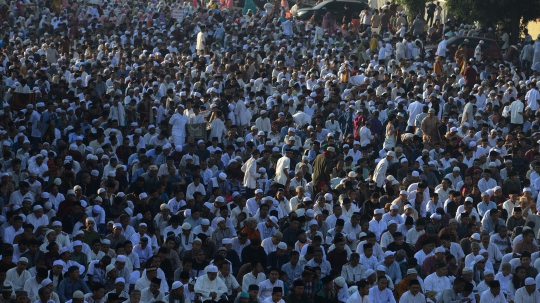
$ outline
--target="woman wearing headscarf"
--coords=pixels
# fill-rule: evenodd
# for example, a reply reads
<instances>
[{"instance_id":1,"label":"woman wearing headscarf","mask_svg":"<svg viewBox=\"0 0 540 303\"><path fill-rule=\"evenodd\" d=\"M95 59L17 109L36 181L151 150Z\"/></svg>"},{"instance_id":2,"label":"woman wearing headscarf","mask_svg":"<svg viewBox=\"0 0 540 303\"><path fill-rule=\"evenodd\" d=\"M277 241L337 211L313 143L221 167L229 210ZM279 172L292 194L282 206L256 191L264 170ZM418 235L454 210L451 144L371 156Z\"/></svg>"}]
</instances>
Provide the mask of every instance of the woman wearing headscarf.
<instances>
[{"instance_id":1,"label":"woman wearing headscarf","mask_svg":"<svg viewBox=\"0 0 540 303\"><path fill-rule=\"evenodd\" d=\"M243 8L242 13L244 15L248 14L249 11L253 12L252 13L257 11L257 8L254 3L253 0L246 0Z\"/></svg>"},{"instance_id":2,"label":"woman wearing headscarf","mask_svg":"<svg viewBox=\"0 0 540 303\"><path fill-rule=\"evenodd\" d=\"M332 17L330 12L328 12L324 15L323 19L323 23L322 26L323 30L328 32L329 35L331 35L335 32L334 31L336 25L335 22Z\"/></svg>"},{"instance_id":3,"label":"woman wearing headscarf","mask_svg":"<svg viewBox=\"0 0 540 303\"><path fill-rule=\"evenodd\" d=\"M463 44L459 45L458 49L455 54L456 62L456 67L460 68L460 72L462 73L465 70L467 61L467 44L465 40Z\"/></svg>"}]
</instances>

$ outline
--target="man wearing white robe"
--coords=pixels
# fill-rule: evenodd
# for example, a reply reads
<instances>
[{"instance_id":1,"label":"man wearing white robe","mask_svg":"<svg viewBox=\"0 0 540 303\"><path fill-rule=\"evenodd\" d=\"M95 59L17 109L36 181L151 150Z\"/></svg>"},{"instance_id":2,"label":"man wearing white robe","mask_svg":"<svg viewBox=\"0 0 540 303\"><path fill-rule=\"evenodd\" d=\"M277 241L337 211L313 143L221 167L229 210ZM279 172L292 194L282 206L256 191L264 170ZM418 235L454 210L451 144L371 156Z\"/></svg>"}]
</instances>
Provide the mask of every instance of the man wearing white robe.
<instances>
[{"instance_id":1,"label":"man wearing white robe","mask_svg":"<svg viewBox=\"0 0 540 303\"><path fill-rule=\"evenodd\" d=\"M426 302L425 296L420 291L421 289L420 284L418 280L412 280L408 283L410 284L410 288L407 292L403 293L401 297L400 298L399 303L422 303Z\"/></svg>"},{"instance_id":2,"label":"man wearing white robe","mask_svg":"<svg viewBox=\"0 0 540 303\"><path fill-rule=\"evenodd\" d=\"M371 288L370 287L368 298L369 296L369 302L377 302L392 303L396 303L394 296L391 290L387 288L387 284L388 282L386 277L379 277L378 280L377 285L376 285Z\"/></svg>"},{"instance_id":3,"label":"man wearing white robe","mask_svg":"<svg viewBox=\"0 0 540 303\"><path fill-rule=\"evenodd\" d=\"M13 286L14 291L17 292L23 290L26 281L32 278L32 276L26 269L29 260L25 257L21 257L17 262L17 266L8 270L6 274L6 280L11 282Z\"/></svg>"},{"instance_id":4,"label":"man wearing white robe","mask_svg":"<svg viewBox=\"0 0 540 303\"><path fill-rule=\"evenodd\" d=\"M395 156L395 154L393 151L389 151L386 155L386 157L380 160L375 169L375 171L373 177L374 181L376 182L376 186L381 189L385 183L386 177L386 172L390 162L392 161Z\"/></svg>"},{"instance_id":5,"label":"man wearing white robe","mask_svg":"<svg viewBox=\"0 0 540 303\"><path fill-rule=\"evenodd\" d=\"M182 145L184 144L186 136L186 130L185 126L189 120L187 115L183 114L184 109L182 104L179 104L178 110L174 113L169 121L169 133L172 135L175 146Z\"/></svg>"},{"instance_id":6,"label":"man wearing white robe","mask_svg":"<svg viewBox=\"0 0 540 303\"><path fill-rule=\"evenodd\" d=\"M514 302L517 303L535 303L540 302L540 293L537 288L536 286L537 284L534 278L529 277L525 279L525 286L518 289L515 294L515 298ZM540 275L538 275L536 280L540 279Z\"/></svg>"},{"instance_id":7,"label":"man wearing white robe","mask_svg":"<svg viewBox=\"0 0 540 303\"><path fill-rule=\"evenodd\" d=\"M238 132L239 130L241 135L242 134L244 129L248 123L248 119L247 112L245 104L241 99L234 104L235 105L234 112L236 124L237 128L238 126Z\"/></svg>"},{"instance_id":8,"label":"man wearing white robe","mask_svg":"<svg viewBox=\"0 0 540 303\"><path fill-rule=\"evenodd\" d=\"M253 196L254 191L257 186L257 178L261 177L257 172L257 160L260 155L260 151L257 149L253 149L252 153L252 157L243 165L241 169L244 173L244 177L243 184L247 191L251 192L249 196Z\"/></svg>"},{"instance_id":9,"label":"man wearing white robe","mask_svg":"<svg viewBox=\"0 0 540 303\"><path fill-rule=\"evenodd\" d=\"M247 291L249 290L249 286L252 285L257 285L257 286L266 279L261 263L259 262L256 263L256 265L253 261L251 264L252 271L248 273L243 276L242 285L242 291L248 292Z\"/></svg>"},{"instance_id":10,"label":"man wearing white robe","mask_svg":"<svg viewBox=\"0 0 540 303\"><path fill-rule=\"evenodd\" d=\"M528 107L534 112L535 112L539 109L540 95L539 91L534 83L530 83L529 85L529 89L525 95L525 99L527 103L527 107Z\"/></svg>"},{"instance_id":11,"label":"man wearing white robe","mask_svg":"<svg viewBox=\"0 0 540 303\"><path fill-rule=\"evenodd\" d=\"M157 269L156 267L150 267L144 270L140 279L138 279L135 285L135 289L140 290L141 292L145 289L151 286L152 279L157 277L158 276ZM165 279L161 279L160 289L167 293L168 291L168 287L167 283Z\"/></svg>"},{"instance_id":12,"label":"man wearing white robe","mask_svg":"<svg viewBox=\"0 0 540 303\"><path fill-rule=\"evenodd\" d=\"M444 36L444 38L438 45L436 53L437 56L446 57L447 47L447 42L449 35L447 32Z\"/></svg>"},{"instance_id":13,"label":"man wearing white robe","mask_svg":"<svg viewBox=\"0 0 540 303\"><path fill-rule=\"evenodd\" d=\"M158 301L163 301L165 297L165 294L160 290L161 280L161 279L155 277L151 279L151 283L149 287L147 287L141 291L141 302L146 302L150 303Z\"/></svg>"},{"instance_id":14,"label":"man wearing white robe","mask_svg":"<svg viewBox=\"0 0 540 303\"><path fill-rule=\"evenodd\" d=\"M256 119L255 123L259 131L264 131L267 135L271 130L271 125L270 120L267 116L267 111L265 110L261 110L260 115L261 116Z\"/></svg>"},{"instance_id":15,"label":"man wearing white robe","mask_svg":"<svg viewBox=\"0 0 540 303\"><path fill-rule=\"evenodd\" d=\"M369 284L366 280L362 280L357 283L358 289L358 290L351 295L347 300L346 303L369 303L369 295L370 291Z\"/></svg>"},{"instance_id":16,"label":"man wearing white robe","mask_svg":"<svg viewBox=\"0 0 540 303\"><path fill-rule=\"evenodd\" d=\"M418 98L417 99L417 100L410 104L408 110L409 113L408 126L411 128L415 126L415 118L416 118L418 114L422 113L422 111L424 104L420 102Z\"/></svg>"},{"instance_id":17,"label":"man wearing white robe","mask_svg":"<svg viewBox=\"0 0 540 303\"><path fill-rule=\"evenodd\" d=\"M500 282L497 280L495 280L490 282L490 288L482 293L480 297L480 303L507 303L507 301L504 295L500 290ZM523 303L525 302L520 302L516 300L515 303Z\"/></svg>"},{"instance_id":18,"label":"man wearing white robe","mask_svg":"<svg viewBox=\"0 0 540 303\"><path fill-rule=\"evenodd\" d=\"M447 268L445 263L440 262L436 264L436 272L432 273L433 274L428 275L424 281L425 290L426 292L433 291L437 291L436 299L438 300L443 290L448 289L452 287L452 285L449 279L446 275L447 275Z\"/></svg>"},{"instance_id":19,"label":"man wearing white robe","mask_svg":"<svg viewBox=\"0 0 540 303\"><path fill-rule=\"evenodd\" d=\"M278 184L285 185L289 177L288 175L290 170L290 157L292 157L292 150L286 150L285 152L285 156L281 157L278 161L276 165L276 169L275 180Z\"/></svg>"},{"instance_id":20,"label":"man wearing white robe","mask_svg":"<svg viewBox=\"0 0 540 303\"><path fill-rule=\"evenodd\" d=\"M210 265L205 268L206 274L199 277L196 282L194 289L195 293L200 293L202 302L208 300L212 300L217 302L222 295L228 292L227 288L223 281L217 276L218 272L218 268L214 265Z\"/></svg>"}]
</instances>

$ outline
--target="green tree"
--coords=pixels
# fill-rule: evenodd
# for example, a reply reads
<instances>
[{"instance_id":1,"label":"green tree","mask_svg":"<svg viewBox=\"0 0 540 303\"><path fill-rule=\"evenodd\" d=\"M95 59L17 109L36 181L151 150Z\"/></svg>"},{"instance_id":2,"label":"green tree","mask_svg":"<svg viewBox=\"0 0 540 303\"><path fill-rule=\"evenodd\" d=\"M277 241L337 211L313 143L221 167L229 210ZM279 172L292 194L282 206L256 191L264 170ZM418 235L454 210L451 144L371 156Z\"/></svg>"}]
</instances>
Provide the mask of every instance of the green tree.
<instances>
[{"instance_id":1,"label":"green tree","mask_svg":"<svg viewBox=\"0 0 540 303\"><path fill-rule=\"evenodd\" d=\"M540 17L540 0L528 0L524 1L514 0L447 0L446 3L449 12L462 19L467 23L478 22L485 27L493 27L500 25L510 29L512 43L516 42L520 33L520 27L525 27L527 23Z\"/></svg>"},{"instance_id":2,"label":"green tree","mask_svg":"<svg viewBox=\"0 0 540 303\"><path fill-rule=\"evenodd\" d=\"M397 2L402 4L406 7L408 12L407 16L409 20L411 22L415 19L418 14L425 15L426 4L432 0L397 0Z\"/></svg>"}]
</instances>

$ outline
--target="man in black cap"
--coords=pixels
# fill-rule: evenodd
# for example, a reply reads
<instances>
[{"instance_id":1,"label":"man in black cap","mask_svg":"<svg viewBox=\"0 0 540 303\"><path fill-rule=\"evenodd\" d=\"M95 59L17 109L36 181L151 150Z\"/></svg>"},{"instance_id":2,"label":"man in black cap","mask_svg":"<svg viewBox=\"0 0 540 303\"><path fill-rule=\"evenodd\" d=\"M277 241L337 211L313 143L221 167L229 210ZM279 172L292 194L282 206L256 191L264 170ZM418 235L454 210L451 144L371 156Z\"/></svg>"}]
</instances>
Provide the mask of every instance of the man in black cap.
<instances>
[{"instance_id":1,"label":"man in black cap","mask_svg":"<svg viewBox=\"0 0 540 303\"><path fill-rule=\"evenodd\" d=\"M274 303L278 303L283 302L282 298L283 296L283 292L282 287L274 287L272 291L272 302Z\"/></svg>"},{"instance_id":2,"label":"man in black cap","mask_svg":"<svg viewBox=\"0 0 540 303\"><path fill-rule=\"evenodd\" d=\"M490 287L489 291L484 291L481 296L480 302L501 303L506 303L507 301L503 293L501 293L500 288L500 283L498 280L494 280L489 283L489 287Z\"/></svg>"},{"instance_id":3,"label":"man in black cap","mask_svg":"<svg viewBox=\"0 0 540 303\"><path fill-rule=\"evenodd\" d=\"M248 290L249 296L248 303L258 303L260 302L258 298L259 292L259 286L254 284L250 285L249 284Z\"/></svg>"},{"instance_id":4,"label":"man in black cap","mask_svg":"<svg viewBox=\"0 0 540 303\"><path fill-rule=\"evenodd\" d=\"M109 293L106 298L106 302L104 303L118 303L119 299L119 295L116 293Z\"/></svg>"},{"instance_id":5,"label":"man in black cap","mask_svg":"<svg viewBox=\"0 0 540 303\"><path fill-rule=\"evenodd\" d=\"M14 300L15 298L15 297L13 293L13 288L11 284L4 282L3 286L2 287L1 300L5 302L10 302L10 300Z\"/></svg>"},{"instance_id":6,"label":"man in black cap","mask_svg":"<svg viewBox=\"0 0 540 303\"><path fill-rule=\"evenodd\" d=\"M333 282L333 280L331 276L326 276L321 279L321 280L323 287L320 291L316 293L315 298L315 303L336 303L338 302L337 297L337 293L334 289Z\"/></svg>"},{"instance_id":7,"label":"man in black cap","mask_svg":"<svg viewBox=\"0 0 540 303\"><path fill-rule=\"evenodd\" d=\"M141 302L148 302L163 301L165 297L164 293L160 290L161 281L162 280L156 277L155 277L151 279L151 281L150 286L146 288L141 291Z\"/></svg>"},{"instance_id":8,"label":"man in black cap","mask_svg":"<svg viewBox=\"0 0 540 303\"><path fill-rule=\"evenodd\" d=\"M430 292L435 292L435 297L438 301L442 292L447 289L452 288L452 284L447 276L447 267L446 263L442 262L438 262L435 267L436 271L425 278L424 285L426 293L426 297L430 298Z\"/></svg>"},{"instance_id":9,"label":"man in black cap","mask_svg":"<svg viewBox=\"0 0 540 303\"><path fill-rule=\"evenodd\" d=\"M153 279L153 278L157 277L157 268L155 267L149 267L145 269L145 274L142 274L140 279L138 279L136 284L135 285L135 289L137 289L141 291L146 288L150 286Z\"/></svg>"},{"instance_id":10,"label":"man in black cap","mask_svg":"<svg viewBox=\"0 0 540 303\"><path fill-rule=\"evenodd\" d=\"M287 297L286 301L292 303L307 303L310 301L308 296L304 293L305 285L303 281L301 280L296 280L292 283L292 287L293 291L289 293L288 297Z\"/></svg>"},{"instance_id":11,"label":"man in black cap","mask_svg":"<svg viewBox=\"0 0 540 303\"><path fill-rule=\"evenodd\" d=\"M345 221L343 219L339 218L338 217L335 224L335 228L329 229L326 236L326 240L325 244L329 246L333 244L334 239L339 235L339 236L346 237L346 234L344 230Z\"/></svg>"}]
</instances>

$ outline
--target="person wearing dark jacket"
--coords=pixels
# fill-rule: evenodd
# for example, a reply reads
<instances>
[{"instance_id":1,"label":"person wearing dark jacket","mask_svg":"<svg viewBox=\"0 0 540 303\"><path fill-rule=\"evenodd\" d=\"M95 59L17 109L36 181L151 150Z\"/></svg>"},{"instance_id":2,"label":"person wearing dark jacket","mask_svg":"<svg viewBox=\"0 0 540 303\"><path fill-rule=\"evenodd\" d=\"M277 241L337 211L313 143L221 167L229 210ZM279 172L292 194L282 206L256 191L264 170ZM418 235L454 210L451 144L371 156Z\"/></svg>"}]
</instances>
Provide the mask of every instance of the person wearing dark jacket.
<instances>
[{"instance_id":1,"label":"person wearing dark jacket","mask_svg":"<svg viewBox=\"0 0 540 303\"><path fill-rule=\"evenodd\" d=\"M312 183L314 187L315 192L319 192L322 185L327 184L329 185L332 171L333 169L333 159L335 148L331 146L329 146L326 151L321 154L317 155L313 163L313 170Z\"/></svg>"},{"instance_id":2,"label":"person wearing dark jacket","mask_svg":"<svg viewBox=\"0 0 540 303\"><path fill-rule=\"evenodd\" d=\"M254 238L250 240L250 245L243 248L241 255L241 259L243 264L250 263L254 261L260 262L263 268L267 268L267 255L264 249L261 245L261 240L258 238Z\"/></svg>"},{"instance_id":3,"label":"person wearing dark jacket","mask_svg":"<svg viewBox=\"0 0 540 303\"><path fill-rule=\"evenodd\" d=\"M289 256L286 252L287 250L287 246L284 242L280 242L278 245L276 250L268 254L267 260L267 267L273 267L280 268L289 262Z\"/></svg>"},{"instance_id":4,"label":"person wearing dark jacket","mask_svg":"<svg viewBox=\"0 0 540 303\"><path fill-rule=\"evenodd\" d=\"M387 246L387 250L390 251L394 251L396 252L400 250L404 250L406 253L408 258L410 258L414 257L415 252L411 249L411 246L404 242L404 237L402 233L400 232L394 232L393 237L394 241Z\"/></svg>"}]
</instances>

